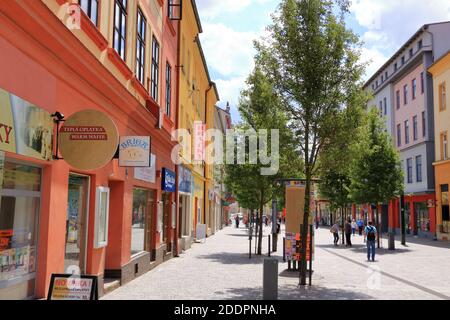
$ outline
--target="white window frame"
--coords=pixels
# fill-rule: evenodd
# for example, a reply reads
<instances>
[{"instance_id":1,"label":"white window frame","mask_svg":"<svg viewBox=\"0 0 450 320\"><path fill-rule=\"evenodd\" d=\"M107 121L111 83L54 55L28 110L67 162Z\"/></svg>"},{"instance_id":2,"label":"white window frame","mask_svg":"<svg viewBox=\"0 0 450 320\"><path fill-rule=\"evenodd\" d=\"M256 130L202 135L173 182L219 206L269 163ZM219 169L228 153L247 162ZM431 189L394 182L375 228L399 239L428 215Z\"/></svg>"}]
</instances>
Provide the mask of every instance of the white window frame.
<instances>
[{"instance_id":1,"label":"white window frame","mask_svg":"<svg viewBox=\"0 0 450 320\"><path fill-rule=\"evenodd\" d=\"M110 188L106 187L97 187L96 192L95 216L95 223L94 248L97 249L106 247L108 244L108 237L109 215L110 189ZM106 210L106 214L105 225L101 226L100 215L100 210L103 206L101 206L102 196L105 192L107 194L106 199L106 203L104 207ZM99 239L99 234L100 228L103 228L105 233L106 238L105 240Z\"/></svg>"}]
</instances>

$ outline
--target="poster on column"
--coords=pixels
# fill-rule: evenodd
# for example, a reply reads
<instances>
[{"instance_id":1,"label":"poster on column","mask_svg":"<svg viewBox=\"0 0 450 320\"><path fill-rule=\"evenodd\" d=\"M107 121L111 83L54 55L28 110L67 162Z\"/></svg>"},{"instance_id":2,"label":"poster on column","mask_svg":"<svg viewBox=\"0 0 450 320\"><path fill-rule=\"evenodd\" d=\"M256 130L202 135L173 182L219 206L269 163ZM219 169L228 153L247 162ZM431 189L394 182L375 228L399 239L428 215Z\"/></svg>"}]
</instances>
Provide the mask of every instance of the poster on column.
<instances>
[{"instance_id":1,"label":"poster on column","mask_svg":"<svg viewBox=\"0 0 450 320\"><path fill-rule=\"evenodd\" d=\"M5 151L44 160L52 160L52 152L53 130L54 124L50 113L0 88L0 151Z\"/></svg>"}]
</instances>

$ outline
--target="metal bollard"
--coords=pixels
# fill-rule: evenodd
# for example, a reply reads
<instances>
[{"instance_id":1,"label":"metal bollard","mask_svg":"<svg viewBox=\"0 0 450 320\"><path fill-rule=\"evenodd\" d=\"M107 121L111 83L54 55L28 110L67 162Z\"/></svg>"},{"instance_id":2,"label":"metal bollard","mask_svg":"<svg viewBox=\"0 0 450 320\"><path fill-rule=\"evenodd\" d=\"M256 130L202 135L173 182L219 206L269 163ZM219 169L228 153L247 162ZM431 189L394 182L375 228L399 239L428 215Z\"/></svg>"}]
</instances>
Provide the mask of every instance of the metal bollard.
<instances>
[{"instance_id":1,"label":"metal bollard","mask_svg":"<svg viewBox=\"0 0 450 320\"><path fill-rule=\"evenodd\" d=\"M278 259L274 258L264 258L263 281L263 300L278 300Z\"/></svg>"},{"instance_id":2,"label":"metal bollard","mask_svg":"<svg viewBox=\"0 0 450 320\"><path fill-rule=\"evenodd\" d=\"M271 254L270 246L271 244L271 237L272 236L268 235L268 255L270 258Z\"/></svg>"}]
</instances>

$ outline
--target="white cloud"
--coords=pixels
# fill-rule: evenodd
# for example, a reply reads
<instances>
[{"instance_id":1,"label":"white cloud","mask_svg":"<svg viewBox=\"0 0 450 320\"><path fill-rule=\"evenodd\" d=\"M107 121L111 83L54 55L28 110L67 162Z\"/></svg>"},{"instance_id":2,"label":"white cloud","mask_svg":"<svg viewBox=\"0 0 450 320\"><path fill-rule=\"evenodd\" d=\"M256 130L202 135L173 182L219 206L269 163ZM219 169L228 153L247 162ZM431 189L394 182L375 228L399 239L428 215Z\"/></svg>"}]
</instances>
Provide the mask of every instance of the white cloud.
<instances>
[{"instance_id":1,"label":"white cloud","mask_svg":"<svg viewBox=\"0 0 450 320\"><path fill-rule=\"evenodd\" d=\"M197 0L197 5L202 14L202 17L209 18L215 17L223 13L238 12L243 10L249 6L253 4L265 4L271 0Z\"/></svg>"},{"instance_id":2,"label":"white cloud","mask_svg":"<svg viewBox=\"0 0 450 320\"><path fill-rule=\"evenodd\" d=\"M254 55L253 40L258 38L258 34L253 32L238 32L222 24L215 24L205 23L204 28L204 32L200 36L205 52L207 56L208 64L211 68L225 77L234 76L241 76L253 68L253 59Z\"/></svg>"},{"instance_id":3,"label":"white cloud","mask_svg":"<svg viewBox=\"0 0 450 320\"><path fill-rule=\"evenodd\" d=\"M359 25L365 29L362 39L364 43L364 48L362 52L362 60L367 61L371 59L372 63L368 66L366 74L368 78L381 67L419 28L425 24L450 20L450 0L380 0L353 0L350 10L354 15Z\"/></svg>"}]
</instances>

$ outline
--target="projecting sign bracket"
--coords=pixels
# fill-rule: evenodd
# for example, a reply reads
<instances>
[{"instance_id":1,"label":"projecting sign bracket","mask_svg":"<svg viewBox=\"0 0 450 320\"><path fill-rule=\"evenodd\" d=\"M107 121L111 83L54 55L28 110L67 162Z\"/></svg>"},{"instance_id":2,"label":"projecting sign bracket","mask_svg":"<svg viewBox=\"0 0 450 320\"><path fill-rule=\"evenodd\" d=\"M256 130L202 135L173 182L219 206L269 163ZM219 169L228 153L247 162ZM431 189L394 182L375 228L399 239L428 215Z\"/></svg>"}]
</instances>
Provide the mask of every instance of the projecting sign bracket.
<instances>
[{"instance_id":1,"label":"projecting sign bracket","mask_svg":"<svg viewBox=\"0 0 450 320\"><path fill-rule=\"evenodd\" d=\"M55 122L57 126L56 131L56 145L55 154L51 155L54 160L62 160L65 158L59 157L58 153L59 147L59 136L60 124L66 120L64 120L65 116L64 115L57 111L55 113L50 116L53 118L54 124Z\"/></svg>"}]
</instances>

